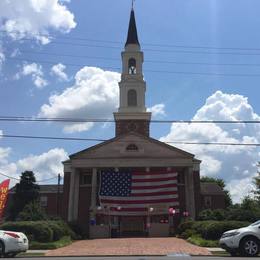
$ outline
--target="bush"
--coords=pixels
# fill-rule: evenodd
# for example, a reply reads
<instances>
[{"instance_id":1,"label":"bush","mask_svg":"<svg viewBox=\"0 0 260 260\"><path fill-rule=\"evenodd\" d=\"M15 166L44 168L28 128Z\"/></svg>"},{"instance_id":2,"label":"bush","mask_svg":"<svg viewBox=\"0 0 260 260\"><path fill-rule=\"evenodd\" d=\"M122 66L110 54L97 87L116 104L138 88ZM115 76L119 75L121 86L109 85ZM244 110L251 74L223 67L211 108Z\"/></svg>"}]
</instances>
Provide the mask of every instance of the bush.
<instances>
[{"instance_id":1,"label":"bush","mask_svg":"<svg viewBox=\"0 0 260 260\"><path fill-rule=\"evenodd\" d=\"M178 233L180 237L186 238L192 235L196 234L200 235L203 239L214 240L218 240L224 232L229 230L236 229L247 226L251 223L246 222L232 221L197 221L195 222L188 222L180 224L177 230Z\"/></svg>"},{"instance_id":2,"label":"bush","mask_svg":"<svg viewBox=\"0 0 260 260\"><path fill-rule=\"evenodd\" d=\"M212 209L208 209L204 210L199 213L198 220L204 221L207 220L216 220L220 221L225 220L226 212L226 211L222 209L210 210Z\"/></svg>"},{"instance_id":3,"label":"bush","mask_svg":"<svg viewBox=\"0 0 260 260\"><path fill-rule=\"evenodd\" d=\"M14 231L21 232L25 233L28 237L30 241L31 240L42 242L49 242L53 241L53 232L46 222L40 221L34 221L36 222L28 221L23 221L19 222L7 222L0 226L1 229L4 230Z\"/></svg>"},{"instance_id":4,"label":"bush","mask_svg":"<svg viewBox=\"0 0 260 260\"><path fill-rule=\"evenodd\" d=\"M33 201L25 206L23 210L19 213L17 219L20 221L35 221L46 220L48 219L47 216L41 207L38 201Z\"/></svg>"},{"instance_id":5,"label":"bush","mask_svg":"<svg viewBox=\"0 0 260 260\"><path fill-rule=\"evenodd\" d=\"M45 242L50 242L60 240L62 237L67 236L71 237L73 240L76 236L75 233L72 231L66 223L60 220L61 221L31 221L11 222L7 222L0 226L0 229L14 231L21 232L25 233L30 241Z\"/></svg>"}]
</instances>

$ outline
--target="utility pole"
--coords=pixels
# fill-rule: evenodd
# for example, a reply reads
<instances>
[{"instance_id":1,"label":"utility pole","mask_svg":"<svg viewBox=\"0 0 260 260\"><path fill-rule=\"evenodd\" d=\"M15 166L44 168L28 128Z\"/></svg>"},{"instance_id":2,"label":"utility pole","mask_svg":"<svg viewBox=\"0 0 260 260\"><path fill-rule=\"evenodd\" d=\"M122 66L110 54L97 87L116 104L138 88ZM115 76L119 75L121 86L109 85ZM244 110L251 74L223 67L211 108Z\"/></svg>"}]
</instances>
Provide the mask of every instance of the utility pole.
<instances>
[{"instance_id":1,"label":"utility pole","mask_svg":"<svg viewBox=\"0 0 260 260\"><path fill-rule=\"evenodd\" d=\"M56 202L57 200L56 211L58 217L60 214L60 186L61 176L62 175L58 174L58 181L57 194L57 198Z\"/></svg>"}]
</instances>

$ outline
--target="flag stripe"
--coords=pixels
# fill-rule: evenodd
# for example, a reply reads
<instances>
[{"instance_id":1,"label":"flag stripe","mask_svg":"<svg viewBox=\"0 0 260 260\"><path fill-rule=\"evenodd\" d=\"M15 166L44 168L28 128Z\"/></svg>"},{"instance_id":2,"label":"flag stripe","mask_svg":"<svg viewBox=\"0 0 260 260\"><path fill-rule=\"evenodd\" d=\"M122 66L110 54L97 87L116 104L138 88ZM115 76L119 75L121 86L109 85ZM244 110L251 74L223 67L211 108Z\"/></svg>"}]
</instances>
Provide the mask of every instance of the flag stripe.
<instances>
[{"instance_id":1,"label":"flag stripe","mask_svg":"<svg viewBox=\"0 0 260 260\"><path fill-rule=\"evenodd\" d=\"M145 175L132 175L132 179L136 180L137 179L156 179L165 178L169 178L169 177L177 179L177 177L175 173L173 174L168 174L152 175L149 174Z\"/></svg>"},{"instance_id":2,"label":"flag stripe","mask_svg":"<svg viewBox=\"0 0 260 260\"><path fill-rule=\"evenodd\" d=\"M136 193L149 193L158 192L156 193L163 192L172 191L172 192L174 195L176 191L177 192L178 189L177 188L175 184L173 187L163 187L147 189L132 189L132 196L135 196Z\"/></svg>"},{"instance_id":3,"label":"flag stripe","mask_svg":"<svg viewBox=\"0 0 260 260\"><path fill-rule=\"evenodd\" d=\"M176 172L167 172L163 171L159 172L155 171L156 172L133 172L133 174L131 175L135 176L139 176L154 175L160 175L173 174L171 175L176 176L179 174Z\"/></svg>"},{"instance_id":4,"label":"flag stripe","mask_svg":"<svg viewBox=\"0 0 260 260\"><path fill-rule=\"evenodd\" d=\"M176 184L173 186L176 186L177 182L177 180L168 180L168 181L152 182L153 183L149 182L142 182L132 183L132 189L134 189L134 188L139 186L143 187L148 186L158 186L158 187L162 185L171 184Z\"/></svg>"},{"instance_id":5,"label":"flag stripe","mask_svg":"<svg viewBox=\"0 0 260 260\"><path fill-rule=\"evenodd\" d=\"M110 199L101 199L102 204L103 203L112 204L116 203L121 204L148 204L155 203L153 204L168 202L176 202L177 200L177 198L169 198L165 199L161 199L139 200L124 200Z\"/></svg>"},{"instance_id":6,"label":"flag stripe","mask_svg":"<svg viewBox=\"0 0 260 260\"><path fill-rule=\"evenodd\" d=\"M134 191L135 190L148 190L153 189L168 188L174 188L176 187L176 183L171 183L173 182L168 183L168 181L166 184L162 184L161 186L161 184L157 185L153 183L153 185L141 186L142 185L138 186L132 186L132 190Z\"/></svg>"},{"instance_id":7,"label":"flag stripe","mask_svg":"<svg viewBox=\"0 0 260 260\"><path fill-rule=\"evenodd\" d=\"M137 183L142 182L140 183L149 182L156 182L175 180L176 182L176 177L168 177L166 178L162 178L148 179L144 178L146 179L132 179L132 183Z\"/></svg>"},{"instance_id":8,"label":"flag stripe","mask_svg":"<svg viewBox=\"0 0 260 260\"><path fill-rule=\"evenodd\" d=\"M167 195L171 195L175 194L173 195L177 194L177 191L162 191L160 192L156 191L154 192L150 192L134 193L132 195L133 197L140 196L138 197L145 196L154 196Z\"/></svg>"},{"instance_id":9,"label":"flag stripe","mask_svg":"<svg viewBox=\"0 0 260 260\"><path fill-rule=\"evenodd\" d=\"M144 196L134 197L135 196L128 197L127 196L127 201L131 201L144 200L144 201L158 199L158 200L172 198L176 198L179 196L176 194L169 194L171 195L151 196L146 196L148 197ZM102 199L112 200L115 199L115 197L113 196L101 196L101 200ZM116 199L116 200L121 201L125 201L126 199L125 197L118 197L120 196L116 197Z\"/></svg>"}]
</instances>

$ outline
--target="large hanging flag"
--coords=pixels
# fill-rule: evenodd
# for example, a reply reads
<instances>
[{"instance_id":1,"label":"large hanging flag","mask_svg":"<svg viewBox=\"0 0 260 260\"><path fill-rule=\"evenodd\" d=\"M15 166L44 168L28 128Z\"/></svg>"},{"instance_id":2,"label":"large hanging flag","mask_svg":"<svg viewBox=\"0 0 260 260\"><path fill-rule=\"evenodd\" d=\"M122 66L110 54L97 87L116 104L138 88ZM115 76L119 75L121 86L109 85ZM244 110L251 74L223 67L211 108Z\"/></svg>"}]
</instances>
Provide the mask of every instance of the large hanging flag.
<instances>
[{"instance_id":1,"label":"large hanging flag","mask_svg":"<svg viewBox=\"0 0 260 260\"><path fill-rule=\"evenodd\" d=\"M179 207L177 181L177 173L172 171L164 171L144 172L133 171L135 172L123 171L125 172L105 171L101 172L101 183L99 195L101 207L108 210L108 214L119 215L147 215L147 212L152 208L156 213L156 209L164 209L166 215L169 207Z\"/></svg>"},{"instance_id":2,"label":"large hanging flag","mask_svg":"<svg viewBox=\"0 0 260 260\"><path fill-rule=\"evenodd\" d=\"M2 219L4 211L6 204L8 194L10 179L8 179L4 181L0 184L0 220Z\"/></svg>"}]
</instances>

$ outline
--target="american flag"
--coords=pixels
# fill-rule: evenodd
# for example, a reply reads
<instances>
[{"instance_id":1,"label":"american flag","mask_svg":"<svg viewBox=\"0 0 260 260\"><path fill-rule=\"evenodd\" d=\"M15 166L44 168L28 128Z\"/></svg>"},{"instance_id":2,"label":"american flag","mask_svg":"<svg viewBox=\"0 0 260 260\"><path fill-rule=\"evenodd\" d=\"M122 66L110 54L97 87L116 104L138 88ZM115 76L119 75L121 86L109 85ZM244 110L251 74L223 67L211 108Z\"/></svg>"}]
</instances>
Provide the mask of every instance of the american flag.
<instances>
[{"instance_id":1,"label":"american flag","mask_svg":"<svg viewBox=\"0 0 260 260\"><path fill-rule=\"evenodd\" d=\"M164 208L166 215L169 207L174 207L179 206L178 198L177 177L177 173L172 171L168 171L143 172L133 171L135 172L126 171L122 172L106 171L101 172L101 182L99 196L101 206L109 210L112 215L146 215L148 210L152 207L156 211L157 208Z\"/></svg>"}]
</instances>

